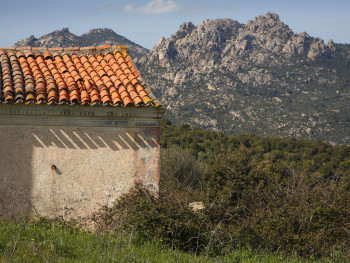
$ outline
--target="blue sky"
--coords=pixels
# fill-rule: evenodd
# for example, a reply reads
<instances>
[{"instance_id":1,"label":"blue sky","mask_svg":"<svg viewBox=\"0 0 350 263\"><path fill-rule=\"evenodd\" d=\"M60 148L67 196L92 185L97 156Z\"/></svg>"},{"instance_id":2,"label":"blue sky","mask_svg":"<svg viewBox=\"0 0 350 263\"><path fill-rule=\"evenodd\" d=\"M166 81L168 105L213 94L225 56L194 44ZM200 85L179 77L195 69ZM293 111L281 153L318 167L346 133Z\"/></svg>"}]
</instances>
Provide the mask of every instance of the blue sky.
<instances>
[{"instance_id":1,"label":"blue sky","mask_svg":"<svg viewBox=\"0 0 350 263\"><path fill-rule=\"evenodd\" d=\"M137 0L131 1L109 0L54 0L0 0L0 47L11 46L19 40L33 35L37 37L67 26L73 34L80 35L93 28L107 27L135 42L147 48L152 48L161 36L168 37L176 31L182 22L190 21L197 25L204 19L229 18L245 23L256 16L265 14L270 11L279 14L281 20L288 25L296 33L306 32L312 36L319 37L327 41L332 38L336 43L350 43L350 0L344 0L257 0L216 0L212 1L208 0L189 1L181 0Z\"/></svg>"}]
</instances>

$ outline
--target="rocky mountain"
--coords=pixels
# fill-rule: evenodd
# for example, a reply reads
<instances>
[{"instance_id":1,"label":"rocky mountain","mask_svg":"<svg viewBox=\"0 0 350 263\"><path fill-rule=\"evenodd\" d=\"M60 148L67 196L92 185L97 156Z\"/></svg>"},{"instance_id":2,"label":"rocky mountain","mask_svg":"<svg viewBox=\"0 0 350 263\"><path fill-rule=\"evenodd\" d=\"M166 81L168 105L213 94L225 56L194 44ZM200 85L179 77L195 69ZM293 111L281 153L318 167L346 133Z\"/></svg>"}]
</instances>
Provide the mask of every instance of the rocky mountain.
<instances>
[{"instance_id":1,"label":"rocky mountain","mask_svg":"<svg viewBox=\"0 0 350 263\"><path fill-rule=\"evenodd\" d=\"M230 19L205 20L198 27L189 22L183 23L177 32L167 39L161 38L151 51L139 61L139 65L157 97L166 105L166 113L169 118L179 124L190 123L191 125L232 134L245 133L252 133L263 136L288 136L329 141L340 144L350 144L350 44L336 44L330 40L326 45L322 39L312 37L306 33L296 34L280 20L277 14L267 13L243 24Z\"/></svg>"},{"instance_id":2,"label":"rocky mountain","mask_svg":"<svg viewBox=\"0 0 350 263\"><path fill-rule=\"evenodd\" d=\"M37 39L33 36L25 40L18 41L14 46L88 46L109 44L116 45L127 45L134 59L156 96L162 101L166 108L166 116L176 124L188 123L195 126L231 134L250 133L262 136L286 136L322 140L340 144L350 144L350 44L325 43L322 39L310 36L306 33L297 34L281 21L277 14L267 13L243 24L231 19L204 20L198 27L189 22L183 23L177 32L167 39L163 38L149 51L108 29L94 29L83 35L77 36L64 29L50 33Z\"/></svg>"},{"instance_id":3,"label":"rocky mountain","mask_svg":"<svg viewBox=\"0 0 350 263\"><path fill-rule=\"evenodd\" d=\"M115 45L123 45L127 46L131 55L137 59L145 55L148 51L148 50L133 42L124 37L117 34L111 29L106 28L92 29L85 34L78 36L71 33L68 28L64 28L61 30L56 30L48 34L44 35L39 38L35 38L33 35L28 38L19 41L12 46L17 47L27 46L38 47L72 47L77 46L81 47L90 46Z\"/></svg>"}]
</instances>

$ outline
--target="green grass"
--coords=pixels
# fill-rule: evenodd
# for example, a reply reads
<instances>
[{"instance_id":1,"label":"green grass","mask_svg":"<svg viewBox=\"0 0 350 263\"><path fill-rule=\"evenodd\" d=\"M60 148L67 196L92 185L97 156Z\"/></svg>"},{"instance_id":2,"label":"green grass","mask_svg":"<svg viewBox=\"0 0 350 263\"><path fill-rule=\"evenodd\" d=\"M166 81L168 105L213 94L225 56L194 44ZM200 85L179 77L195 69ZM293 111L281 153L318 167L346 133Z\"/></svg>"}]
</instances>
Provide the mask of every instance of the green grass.
<instances>
[{"instance_id":1,"label":"green grass","mask_svg":"<svg viewBox=\"0 0 350 263\"><path fill-rule=\"evenodd\" d=\"M100 233L84 231L76 227L68 227L61 221L50 221L43 218L27 221L22 220L17 222L0 221L0 260L3 262L199 262L203 263L208 262L288 262L292 263L301 262L315 262L317 261L299 259L295 257L287 257L277 253L261 252L254 251L247 249L238 249L227 255L215 258L204 255L197 256L197 255L170 249L161 244L161 240L147 241L142 242L134 234L103 232Z\"/></svg>"}]
</instances>

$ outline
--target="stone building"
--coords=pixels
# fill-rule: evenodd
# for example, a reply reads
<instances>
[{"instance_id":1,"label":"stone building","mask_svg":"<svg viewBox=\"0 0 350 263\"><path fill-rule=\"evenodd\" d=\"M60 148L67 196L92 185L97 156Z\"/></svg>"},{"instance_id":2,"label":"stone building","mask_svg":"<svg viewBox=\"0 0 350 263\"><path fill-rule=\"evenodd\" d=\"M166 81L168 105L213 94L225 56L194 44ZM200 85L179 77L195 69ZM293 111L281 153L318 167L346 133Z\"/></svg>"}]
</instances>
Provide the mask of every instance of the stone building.
<instances>
[{"instance_id":1,"label":"stone building","mask_svg":"<svg viewBox=\"0 0 350 263\"><path fill-rule=\"evenodd\" d=\"M122 194L126 192L137 182L154 191L158 191L160 157L160 121L165 110L154 97L137 70L125 47L104 46L84 48L0 48L0 218L15 218L37 214L42 216L70 218L88 217L102 206L109 206Z\"/></svg>"}]
</instances>

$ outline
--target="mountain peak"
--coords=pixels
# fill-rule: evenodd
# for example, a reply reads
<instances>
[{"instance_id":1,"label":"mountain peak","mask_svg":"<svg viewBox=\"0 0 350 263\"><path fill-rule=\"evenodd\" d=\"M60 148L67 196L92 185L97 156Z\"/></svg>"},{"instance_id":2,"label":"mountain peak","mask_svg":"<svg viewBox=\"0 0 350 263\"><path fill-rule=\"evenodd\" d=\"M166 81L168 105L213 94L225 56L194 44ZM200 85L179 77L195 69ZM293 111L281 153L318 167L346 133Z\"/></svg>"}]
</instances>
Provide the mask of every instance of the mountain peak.
<instances>
[{"instance_id":1,"label":"mountain peak","mask_svg":"<svg viewBox=\"0 0 350 263\"><path fill-rule=\"evenodd\" d=\"M247 25L253 25L268 28L272 28L276 26L283 26L288 28L280 19L278 14L268 12L264 15L258 16L253 20L249 20L247 23Z\"/></svg>"},{"instance_id":2,"label":"mountain peak","mask_svg":"<svg viewBox=\"0 0 350 263\"><path fill-rule=\"evenodd\" d=\"M183 22L180 26L178 31L186 31L184 32L193 31L191 30L195 29L195 27L193 23L191 22Z\"/></svg>"},{"instance_id":3,"label":"mountain peak","mask_svg":"<svg viewBox=\"0 0 350 263\"><path fill-rule=\"evenodd\" d=\"M70 32L68 27L66 28L62 28L62 30L60 30L60 32L65 33L69 33Z\"/></svg>"},{"instance_id":4,"label":"mountain peak","mask_svg":"<svg viewBox=\"0 0 350 263\"><path fill-rule=\"evenodd\" d=\"M77 37L69 31L69 28L63 28L60 30L55 30L52 32L44 35L40 38L48 38L48 37L50 38L54 36L69 37L74 37L72 38Z\"/></svg>"},{"instance_id":5,"label":"mountain peak","mask_svg":"<svg viewBox=\"0 0 350 263\"><path fill-rule=\"evenodd\" d=\"M90 34L101 33L108 33L115 34L115 33L112 29L108 28L97 28L89 30L86 34Z\"/></svg>"},{"instance_id":6,"label":"mountain peak","mask_svg":"<svg viewBox=\"0 0 350 263\"><path fill-rule=\"evenodd\" d=\"M278 14L270 12L269 12L264 15L258 17L262 17L266 19L270 19L281 22Z\"/></svg>"},{"instance_id":7,"label":"mountain peak","mask_svg":"<svg viewBox=\"0 0 350 263\"><path fill-rule=\"evenodd\" d=\"M67 28L63 28L60 30L55 30L52 32L45 35L45 36L47 35L58 34L63 35L67 33L71 34L68 27Z\"/></svg>"},{"instance_id":8,"label":"mountain peak","mask_svg":"<svg viewBox=\"0 0 350 263\"><path fill-rule=\"evenodd\" d=\"M281 21L278 14L268 12L264 15L258 16L253 20L249 20L246 24L246 28L253 32L264 34L270 34L282 37L288 37L292 35L293 33L291 29Z\"/></svg>"}]
</instances>

